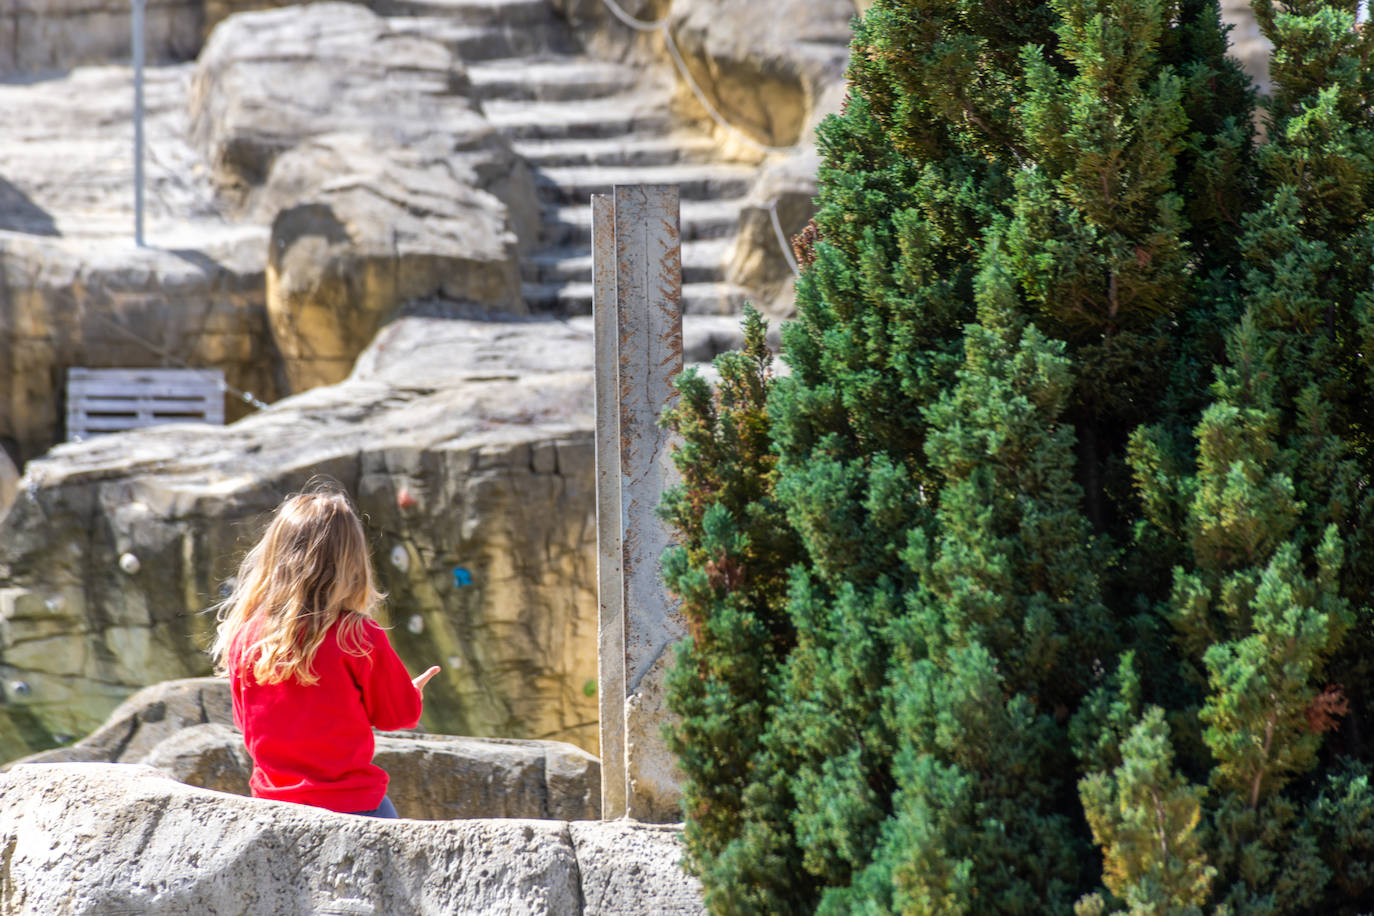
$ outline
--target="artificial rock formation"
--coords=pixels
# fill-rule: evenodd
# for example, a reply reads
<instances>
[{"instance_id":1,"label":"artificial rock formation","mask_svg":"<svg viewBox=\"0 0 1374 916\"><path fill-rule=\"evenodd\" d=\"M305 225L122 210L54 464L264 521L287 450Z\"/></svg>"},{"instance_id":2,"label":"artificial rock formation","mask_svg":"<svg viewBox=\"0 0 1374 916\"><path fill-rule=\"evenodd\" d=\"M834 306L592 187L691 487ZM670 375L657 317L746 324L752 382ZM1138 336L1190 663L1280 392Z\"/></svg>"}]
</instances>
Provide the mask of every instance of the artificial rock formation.
<instances>
[{"instance_id":1,"label":"artificial rock formation","mask_svg":"<svg viewBox=\"0 0 1374 916\"><path fill-rule=\"evenodd\" d=\"M65 368L180 365L222 369L230 385L265 400L343 377L376 328L405 303L434 295L500 310L586 314L590 301L589 195L619 183L674 183L683 188L684 303L693 312L730 313L746 299L767 307L776 291L731 283L725 269L756 172L756 157L730 158L728 136L687 129L694 118L664 50L625 63L582 51L607 45L569 26L566 0L387 0L366 5L314 5L229 15L281 0L153 0L149 10L150 62L200 56L196 63L148 66L146 80L146 248L133 246L132 103L123 20L117 44L87 53L63 38L42 59L15 63L21 71L58 70L1 84L0 173L0 445L21 465L63 438L62 410ZM104 35L128 9L71 0L25 0L14 20L32 32L38 11L47 35ZM757 243L780 255L776 237L750 232ZM184 38L161 40L167 15ZM22 47L38 54L40 37L25 31ZM645 3L632 10L649 17L668 5ZM191 37L217 25L203 50ZM605 34L632 34L612 21ZM232 399L231 420L248 409Z\"/></svg>"},{"instance_id":2,"label":"artificial rock formation","mask_svg":"<svg viewBox=\"0 0 1374 916\"><path fill-rule=\"evenodd\" d=\"M164 743L187 730L206 725L233 725L230 691L226 680L207 677L161 682L139 691L118 706L101 726L75 744L42 752L17 762L49 763L80 762L132 763L143 761Z\"/></svg>"},{"instance_id":3,"label":"artificial rock formation","mask_svg":"<svg viewBox=\"0 0 1374 916\"><path fill-rule=\"evenodd\" d=\"M354 494L371 539L394 645L415 672L437 663L445 670L427 686L426 729L451 734L563 740L596 751L597 709L594 482L590 320L453 320L410 316L385 327L346 382L294 396L228 427L168 425L62 446L27 466L18 498L0 526L0 760L40 750L96 729L123 699L147 684L209 673L205 648L215 621L205 613L280 499L320 474L331 476ZM689 359L707 359L739 339L733 318L690 320L685 348Z\"/></svg>"},{"instance_id":4,"label":"artificial rock formation","mask_svg":"<svg viewBox=\"0 0 1374 916\"><path fill-rule=\"evenodd\" d=\"M794 256L791 251L791 239L804 230L814 213L813 200L817 191L816 179L819 157L814 149L804 148L796 154L764 164L746 205L741 209L739 233L727 256L725 271L729 281L756 291L759 306L771 315L790 316L794 310ZM785 251L779 238L779 229L789 247Z\"/></svg>"},{"instance_id":5,"label":"artificial rock formation","mask_svg":"<svg viewBox=\"0 0 1374 916\"><path fill-rule=\"evenodd\" d=\"M192 139L208 161L220 192L242 212L272 225L266 280L267 307L289 390L298 391L344 379L360 351L401 304L435 295L508 311L522 311L516 258L519 231L533 232L537 213L530 171L474 106L466 73L447 46L421 33L397 31L387 20L356 4L327 3L235 16L216 29L199 58L191 87Z\"/></svg>"},{"instance_id":6,"label":"artificial rock formation","mask_svg":"<svg viewBox=\"0 0 1374 916\"><path fill-rule=\"evenodd\" d=\"M786 316L791 312L793 271L789 259L790 237L803 230L814 211L816 155L812 136L820 120L843 104L851 20L857 10L852 0L745 4L721 0L639 0L621 5L640 22L664 22L690 76L715 112L714 118L691 89L660 31L638 32L625 27L599 0L552 0L587 45L608 56L623 57L668 74L676 83L674 108L710 132L718 144L756 165L748 190L737 208L737 227L719 258L725 286L743 291L752 303L771 315Z\"/></svg>"},{"instance_id":7,"label":"artificial rock formation","mask_svg":"<svg viewBox=\"0 0 1374 916\"><path fill-rule=\"evenodd\" d=\"M129 152L133 145L128 70L93 67L42 80L0 83L0 190L0 442L19 466L62 439L64 374L67 367L154 366L184 363L223 370L230 385L269 400L279 395L274 353L263 291L266 228L227 221L187 139L189 121L183 105L191 73L183 66L148 71L145 131L149 157L145 199L147 247L135 247ZM237 399L229 403L229 417L241 416L247 408Z\"/></svg>"},{"instance_id":8,"label":"artificial rock formation","mask_svg":"<svg viewBox=\"0 0 1374 916\"><path fill-rule=\"evenodd\" d=\"M354 494L367 522L396 645L415 671L437 662L446 672L429 684L431 731L565 739L595 748L595 615L589 334L554 322L514 324L413 319L388 327L349 382L297 395L228 427L170 425L62 446L28 465L20 497L0 526L0 684L6 688L0 719L6 756L91 730L137 686L209 672L204 647L215 622L205 612L279 500L317 475L329 475Z\"/></svg>"},{"instance_id":9,"label":"artificial rock formation","mask_svg":"<svg viewBox=\"0 0 1374 916\"><path fill-rule=\"evenodd\" d=\"M869 0L761 4L722 0L621 0L642 21L665 19L693 74L723 116L756 141L797 146L766 161L727 131L689 132L687 121L715 128L680 79L659 33L627 29L599 0L377 0L365 6L312 6L232 16L254 8L289 6L284 0L149 0L149 61L201 60L147 69L147 248L132 247L131 103L126 0L25 0L0 22L0 72L45 73L0 86L0 267L0 444L20 466L62 438L63 373L68 366L190 365L223 369L230 384L266 400L342 376L378 325L411 297L460 297L497 309L585 313L590 299L587 195L615 183L663 181L682 184L685 300L692 311L730 312L746 299L779 315L790 308L790 267L770 221L775 210L785 237L800 231L809 215L815 122L843 99L848 18ZM1266 47L1244 2L1224 4L1236 53L1263 87ZM247 409L231 400L231 419Z\"/></svg>"},{"instance_id":10,"label":"artificial rock formation","mask_svg":"<svg viewBox=\"0 0 1374 916\"><path fill-rule=\"evenodd\" d=\"M199 63L149 67L145 75L145 247L134 246L131 74L127 66L88 67L0 84L0 217L0 444L20 466L62 439L64 377L67 367L191 366L222 369L230 385L268 402L290 391L342 378L383 321L409 299L439 294L516 312L521 309L516 243L537 219L529 171L475 108L463 69L447 46L419 32L402 34L362 6L321 5L235 16L217 32ZM229 401L230 419L247 412L241 400ZM75 51L58 65L83 62Z\"/></svg>"},{"instance_id":11,"label":"artificial rock formation","mask_svg":"<svg viewBox=\"0 0 1374 916\"><path fill-rule=\"evenodd\" d=\"M855 6L852 0L785 0L767 4L734 2L730 0L623 0L618 5L639 23L665 22L691 74L719 115L754 141L773 147L807 146L818 105L831 86L842 82ZM708 116L686 86L667 46L656 31L636 31L623 24L601 0L550 0L561 15L571 23L584 43L606 56L620 56L656 66L677 80L682 108L703 121Z\"/></svg>"},{"instance_id":12,"label":"artificial rock formation","mask_svg":"<svg viewBox=\"0 0 1374 916\"><path fill-rule=\"evenodd\" d=\"M399 916L411 914L693 914L703 912L698 883L682 873L680 839L676 829L615 822L502 819L495 820L389 821L334 813L300 805L243 798L186 786L150 768L113 764L22 765L0 776L0 910L20 916L55 913L166 916L271 913L280 916L323 912Z\"/></svg>"},{"instance_id":13,"label":"artificial rock formation","mask_svg":"<svg viewBox=\"0 0 1374 916\"><path fill-rule=\"evenodd\" d=\"M786 0L777 4L735 3L730 0L679 0L672 8L671 30L692 75L725 120L759 142L772 147L808 147L813 143L810 133L822 100L833 86L843 83L854 10L852 0Z\"/></svg>"},{"instance_id":14,"label":"artificial rock formation","mask_svg":"<svg viewBox=\"0 0 1374 916\"><path fill-rule=\"evenodd\" d=\"M429 820L483 817L553 818L567 820L597 819L600 815L600 766L595 757L567 742L469 738L413 732L379 733L374 761L390 775L388 793L404 817ZM251 763L243 745L243 736L233 724L228 681L217 678L192 678L156 684L136 693L115 710L103 726L76 744L35 754L9 765L79 762L145 764L187 785L248 796Z\"/></svg>"}]
</instances>

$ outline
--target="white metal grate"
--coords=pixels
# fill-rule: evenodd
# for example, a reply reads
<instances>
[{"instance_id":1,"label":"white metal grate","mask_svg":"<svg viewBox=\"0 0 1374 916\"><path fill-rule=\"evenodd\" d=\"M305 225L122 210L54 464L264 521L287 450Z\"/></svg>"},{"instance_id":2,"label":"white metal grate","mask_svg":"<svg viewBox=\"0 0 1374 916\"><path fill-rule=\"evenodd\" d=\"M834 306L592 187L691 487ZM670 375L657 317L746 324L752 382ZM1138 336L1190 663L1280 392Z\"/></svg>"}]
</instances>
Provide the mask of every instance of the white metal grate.
<instances>
[{"instance_id":1,"label":"white metal grate","mask_svg":"<svg viewBox=\"0 0 1374 916\"><path fill-rule=\"evenodd\" d=\"M70 368L67 373L67 441L80 441L95 435L174 422L202 422L223 426L225 380L221 370L149 369L104 369Z\"/></svg>"}]
</instances>

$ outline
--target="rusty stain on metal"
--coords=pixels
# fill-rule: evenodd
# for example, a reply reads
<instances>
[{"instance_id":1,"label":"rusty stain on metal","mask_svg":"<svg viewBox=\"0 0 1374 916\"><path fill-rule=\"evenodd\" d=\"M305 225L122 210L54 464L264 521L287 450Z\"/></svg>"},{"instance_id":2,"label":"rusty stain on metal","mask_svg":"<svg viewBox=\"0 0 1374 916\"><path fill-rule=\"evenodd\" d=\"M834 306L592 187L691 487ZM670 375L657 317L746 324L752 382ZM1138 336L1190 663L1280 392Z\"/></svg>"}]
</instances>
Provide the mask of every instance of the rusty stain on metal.
<instances>
[{"instance_id":1,"label":"rusty stain on metal","mask_svg":"<svg viewBox=\"0 0 1374 916\"><path fill-rule=\"evenodd\" d=\"M594 307L597 340L598 580L602 591L599 642L602 700L603 817L629 816L644 819L677 819L677 779L661 737L663 680L669 662L664 653L686 633L681 612L664 584L659 562L672 537L656 512L662 493L679 479L670 459L669 434L657 424L662 411L676 400L671 380L682 368L680 210L678 188L671 186L616 187L609 201L593 197ZM619 601L607 591L617 588ZM618 558L608 555L619 545Z\"/></svg>"},{"instance_id":2,"label":"rusty stain on metal","mask_svg":"<svg viewBox=\"0 0 1374 916\"><path fill-rule=\"evenodd\" d=\"M626 693L633 694L660 655L686 632L681 617L663 582L659 567L660 556L671 543L669 532L655 511L663 491L678 480L667 447L667 435L657 424L662 411L676 399L671 382L682 366L680 231L678 189L672 186L638 186L614 189L615 234L618 251L616 298L620 331L621 461L623 477L622 511L624 536L622 568L625 582Z\"/></svg>"},{"instance_id":3,"label":"rusty stain on metal","mask_svg":"<svg viewBox=\"0 0 1374 916\"><path fill-rule=\"evenodd\" d=\"M614 243L613 200L605 195L593 195L593 302L594 334L597 525L598 539L598 694L602 772L602 818L611 819L626 815L624 634L620 484L617 324L615 314L616 249Z\"/></svg>"}]
</instances>

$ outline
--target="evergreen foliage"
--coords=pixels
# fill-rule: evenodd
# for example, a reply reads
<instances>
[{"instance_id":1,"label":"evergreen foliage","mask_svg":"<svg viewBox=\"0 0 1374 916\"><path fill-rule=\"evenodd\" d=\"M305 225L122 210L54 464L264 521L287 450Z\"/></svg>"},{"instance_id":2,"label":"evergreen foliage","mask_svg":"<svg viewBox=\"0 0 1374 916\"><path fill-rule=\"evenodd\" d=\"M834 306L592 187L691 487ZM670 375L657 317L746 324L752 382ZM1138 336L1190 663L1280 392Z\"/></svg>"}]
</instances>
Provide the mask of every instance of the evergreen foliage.
<instances>
[{"instance_id":1,"label":"evergreen foliage","mask_svg":"<svg viewBox=\"0 0 1374 916\"><path fill-rule=\"evenodd\" d=\"M1370 785L1374 690L1374 452L1374 28L1357 27L1355 0L1255 0L1259 23L1274 43L1272 96L1260 101L1232 61L1213 0L1069 0L1003 5L965 0L879 0L856 26L848 103L817 134L823 157L817 219L802 244L797 318L783 329L788 374L774 377L759 316L746 317L746 349L720 358L716 387L689 372L667 423L681 434L682 483L663 504L681 539L664 564L691 626L668 689L680 721L668 738L684 769L687 856L714 913L1097 914L1351 914L1374 911L1374 789Z\"/></svg>"}]
</instances>

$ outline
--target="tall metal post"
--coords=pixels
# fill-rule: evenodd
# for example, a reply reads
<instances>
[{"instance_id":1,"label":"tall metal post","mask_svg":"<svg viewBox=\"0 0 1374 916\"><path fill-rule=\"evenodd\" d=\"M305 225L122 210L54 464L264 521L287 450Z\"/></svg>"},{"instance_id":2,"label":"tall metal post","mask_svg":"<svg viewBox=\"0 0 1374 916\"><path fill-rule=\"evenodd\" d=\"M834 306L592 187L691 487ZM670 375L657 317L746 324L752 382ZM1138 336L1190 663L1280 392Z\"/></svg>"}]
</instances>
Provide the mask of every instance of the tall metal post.
<instances>
[{"instance_id":1,"label":"tall metal post","mask_svg":"<svg viewBox=\"0 0 1374 916\"><path fill-rule=\"evenodd\" d=\"M139 247L144 247L144 100L143 73L145 53L144 42L144 25L146 0L132 0L132 42L134 81L134 102L133 119L134 141L134 174L135 240Z\"/></svg>"},{"instance_id":2,"label":"tall metal post","mask_svg":"<svg viewBox=\"0 0 1374 916\"><path fill-rule=\"evenodd\" d=\"M618 536L620 551L618 621L602 619L600 659L604 691L617 699L602 698L603 781L624 784L624 814L641 821L660 822L681 820L679 779L674 760L662 740L661 727L669 715L664 696L665 676L672 663L672 646L687 633L681 611L664 584L659 560L672 541L669 530L656 514L663 492L679 480L671 460L670 437L658 424L660 415L676 398L670 381L682 369L681 278L679 193L676 186L616 186L610 201L610 239L606 234L606 204L593 203L594 228L599 214L602 228L594 234L594 306L604 313L596 320L599 393L611 384L610 366L614 366L614 410L597 414L598 456L615 463L618 474L598 475L598 485L618 489L618 530L611 529L615 496L598 492L599 532L612 548ZM603 790L603 817L617 817L618 784ZM614 328L614 359L602 356L610 345L603 327ZM614 595L602 598L603 614L616 613ZM613 305L613 319L605 314L608 301Z\"/></svg>"},{"instance_id":3,"label":"tall metal post","mask_svg":"<svg viewBox=\"0 0 1374 916\"><path fill-rule=\"evenodd\" d=\"M600 721L601 809L603 819L619 818L626 814L624 736L624 704L625 692L620 473L618 388L619 384L615 286L616 266L613 198L607 194L593 195L593 294L595 389L595 448L598 537L598 692Z\"/></svg>"}]
</instances>

